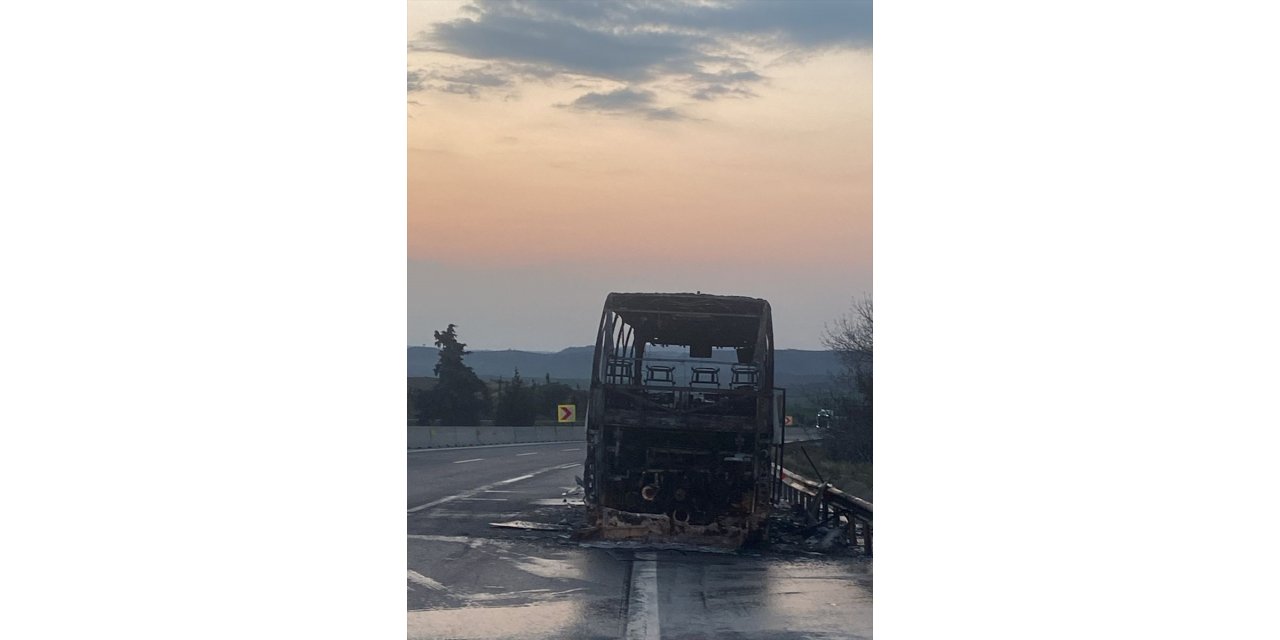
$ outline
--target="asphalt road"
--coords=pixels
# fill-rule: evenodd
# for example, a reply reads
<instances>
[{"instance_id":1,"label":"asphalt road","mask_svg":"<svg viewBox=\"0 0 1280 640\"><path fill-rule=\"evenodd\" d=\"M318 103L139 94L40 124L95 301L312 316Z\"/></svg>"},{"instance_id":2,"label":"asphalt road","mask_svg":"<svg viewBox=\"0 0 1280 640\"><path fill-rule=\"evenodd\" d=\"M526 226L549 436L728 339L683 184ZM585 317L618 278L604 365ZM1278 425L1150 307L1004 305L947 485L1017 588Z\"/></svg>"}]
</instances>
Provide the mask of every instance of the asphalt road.
<instances>
[{"instance_id":1,"label":"asphalt road","mask_svg":"<svg viewBox=\"0 0 1280 640\"><path fill-rule=\"evenodd\" d=\"M563 443L417 451L408 453L408 638L639 638L710 639L871 638L872 569L870 560L762 550L732 553L605 548L569 542L567 532L492 527L491 522L521 521L569 527L581 521L580 490L573 477L581 475L585 444Z\"/></svg>"}]
</instances>

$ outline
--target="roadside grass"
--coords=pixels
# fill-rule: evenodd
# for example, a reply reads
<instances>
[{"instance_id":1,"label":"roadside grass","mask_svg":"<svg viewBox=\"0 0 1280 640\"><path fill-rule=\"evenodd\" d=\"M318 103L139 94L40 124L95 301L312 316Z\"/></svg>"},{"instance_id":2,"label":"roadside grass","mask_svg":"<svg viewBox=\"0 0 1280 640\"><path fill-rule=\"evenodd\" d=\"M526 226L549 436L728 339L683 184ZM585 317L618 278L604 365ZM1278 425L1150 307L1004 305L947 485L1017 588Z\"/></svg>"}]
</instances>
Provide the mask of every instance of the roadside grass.
<instances>
[{"instance_id":1,"label":"roadside grass","mask_svg":"<svg viewBox=\"0 0 1280 640\"><path fill-rule=\"evenodd\" d=\"M815 465L823 479L836 488L866 500L872 501L872 490L873 466L871 462L855 462L829 459L824 446L817 442L787 443L784 453L784 467L807 478L818 481L818 476L814 472ZM812 466L801 451L802 447L812 461Z\"/></svg>"}]
</instances>

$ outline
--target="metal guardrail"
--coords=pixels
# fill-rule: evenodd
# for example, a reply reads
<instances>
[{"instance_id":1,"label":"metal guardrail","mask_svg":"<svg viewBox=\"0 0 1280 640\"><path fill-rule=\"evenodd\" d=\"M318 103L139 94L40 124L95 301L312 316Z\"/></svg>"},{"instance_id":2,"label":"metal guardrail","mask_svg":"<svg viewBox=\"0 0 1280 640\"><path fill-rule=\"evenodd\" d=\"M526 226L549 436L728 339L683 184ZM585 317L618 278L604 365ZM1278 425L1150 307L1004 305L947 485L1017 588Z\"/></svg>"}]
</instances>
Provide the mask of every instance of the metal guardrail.
<instances>
[{"instance_id":1,"label":"metal guardrail","mask_svg":"<svg viewBox=\"0 0 1280 640\"><path fill-rule=\"evenodd\" d=\"M787 469L774 465L780 482L776 484L778 494L775 499L801 505L812 520L819 525L837 521L846 526L849 537L869 556L872 552L872 526L873 504L869 502L824 483L819 483Z\"/></svg>"}]
</instances>

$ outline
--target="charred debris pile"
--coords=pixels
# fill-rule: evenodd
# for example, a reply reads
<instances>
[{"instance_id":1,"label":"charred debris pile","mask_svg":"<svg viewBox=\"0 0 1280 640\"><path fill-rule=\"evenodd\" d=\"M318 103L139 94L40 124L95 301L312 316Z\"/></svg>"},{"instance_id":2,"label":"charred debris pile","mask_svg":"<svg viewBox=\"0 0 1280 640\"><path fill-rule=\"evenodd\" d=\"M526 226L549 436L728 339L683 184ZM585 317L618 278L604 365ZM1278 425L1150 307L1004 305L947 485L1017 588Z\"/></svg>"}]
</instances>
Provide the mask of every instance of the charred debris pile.
<instances>
[{"instance_id":1,"label":"charred debris pile","mask_svg":"<svg viewBox=\"0 0 1280 640\"><path fill-rule=\"evenodd\" d=\"M544 504L515 520L489 523L495 528L525 531L524 539L552 541L561 544L601 548L652 549L666 549L696 552L830 556L863 556L861 548L849 534L847 526L829 522L816 522L801 505L783 502L775 505L767 521L767 534L758 542L736 549L730 547L673 542L662 535L653 541L639 540L597 540L593 526L588 525L587 514L582 501L583 489L579 486L561 493L559 504Z\"/></svg>"}]
</instances>

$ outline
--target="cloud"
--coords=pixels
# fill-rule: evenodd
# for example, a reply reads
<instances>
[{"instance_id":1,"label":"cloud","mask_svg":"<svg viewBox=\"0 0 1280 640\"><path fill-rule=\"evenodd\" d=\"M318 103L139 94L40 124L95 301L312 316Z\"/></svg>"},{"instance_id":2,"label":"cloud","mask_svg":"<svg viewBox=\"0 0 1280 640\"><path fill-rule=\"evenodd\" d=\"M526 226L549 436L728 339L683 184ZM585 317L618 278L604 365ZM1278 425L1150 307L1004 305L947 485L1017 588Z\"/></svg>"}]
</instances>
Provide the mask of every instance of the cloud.
<instances>
[{"instance_id":1,"label":"cloud","mask_svg":"<svg viewBox=\"0 0 1280 640\"><path fill-rule=\"evenodd\" d=\"M546 71L532 66L498 63L484 65L477 67L461 67L453 66L424 70L420 69L409 72L409 92L427 90L469 95L478 98L486 90L512 88L516 81L523 79L547 78L551 75Z\"/></svg>"},{"instance_id":2,"label":"cloud","mask_svg":"<svg viewBox=\"0 0 1280 640\"><path fill-rule=\"evenodd\" d=\"M751 87L766 81L748 52L767 52L772 58L799 59L830 49L870 49L872 43L871 0L809 0L805 2L783 2L686 0L675 2L598 0L569 2L535 2L528 0L475 0L462 11L464 17L434 25L409 46L416 51L444 52L482 63L483 68L427 88L478 95L489 88L508 87L518 80L532 78L601 79L636 87L663 86L698 101L755 97ZM584 94L586 108L600 109L589 96L614 96L614 94Z\"/></svg>"},{"instance_id":3,"label":"cloud","mask_svg":"<svg viewBox=\"0 0 1280 640\"><path fill-rule=\"evenodd\" d=\"M465 84L484 87L499 87L511 85L511 80L500 73L496 73L483 69L468 69L459 73L451 75L443 75L441 78L449 82Z\"/></svg>"},{"instance_id":4,"label":"cloud","mask_svg":"<svg viewBox=\"0 0 1280 640\"><path fill-rule=\"evenodd\" d=\"M649 105L653 100L653 93L646 91L636 91L626 88L606 93L587 93L574 101L573 106L579 108L589 108L605 110L627 110Z\"/></svg>"},{"instance_id":5,"label":"cloud","mask_svg":"<svg viewBox=\"0 0 1280 640\"><path fill-rule=\"evenodd\" d=\"M479 20L460 20L436 25L428 38L443 51L479 60L502 60L535 65L556 73L575 74L621 80L643 80L652 78L663 69L679 69L696 63L701 57L698 49L711 43L706 37L655 31L620 31L602 28L588 28L570 21L549 19L535 14L516 14L504 7L499 11L486 11Z\"/></svg>"},{"instance_id":6,"label":"cloud","mask_svg":"<svg viewBox=\"0 0 1280 640\"><path fill-rule=\"evenodd\" d=\"M596 111L614 114L635 114L656 120L676 120L683 119L683 115L671 108L655 107L655 93L648 91L640 91L627 88L623 88L611 92L601 93L591 92L581 96L568 105L558 105L584 111Z\"/></svg>"},{"instance_id":7,"label":"cloud","mask_svg":"<svg viewBox=\"0 0 1280 640\"><path fill-rule=\"evenodd\" d=\"M868 0L808 0L801 2L767 2L749 0L739 2L682 4L674 3L645 3L640 10L649 20L662 21L688 29L700 29L719 37L752 39L757 45L785 50L840 47L870 49L872 45L872 2Z\"/></svg>"},{"instance_id":8,"label":"cloud","mask_svg":"<svg viewBox=\"0 0 1280 640\"><path fill-rule=\"evenodd\" d=\"M528 0L476 0L468 13L478 25L561 27L625 38L643 34L683 36L686 42L703 43L713 40L753 39L758 44L775 48L851 47L870 48L872 44L872 0L807 0L803 2L744 0L715 1L695 0L660 2L649 0L622 2L607 0L564 2L532 2Z\"/></svg>"},{"instance_id":9,"label":"cloud","mask_svg":"<svg viewBox=\"0 0 1280 640\"><path fill-rule=\"evenodd\" d=\"M689 96L695 99L707 101L727 97L740 97L745 98L754 97L755 93L750 90L750 85L762 82L766 79L754 71L744 69L736 71L732 70L723 70L717 73L697 72L689 74L687 81Z\"/></svg>"}]
</instances>

